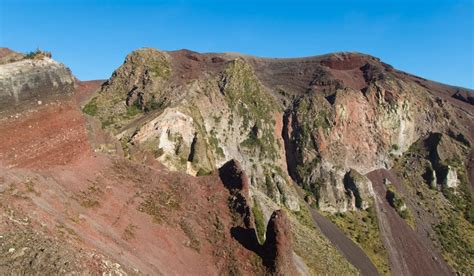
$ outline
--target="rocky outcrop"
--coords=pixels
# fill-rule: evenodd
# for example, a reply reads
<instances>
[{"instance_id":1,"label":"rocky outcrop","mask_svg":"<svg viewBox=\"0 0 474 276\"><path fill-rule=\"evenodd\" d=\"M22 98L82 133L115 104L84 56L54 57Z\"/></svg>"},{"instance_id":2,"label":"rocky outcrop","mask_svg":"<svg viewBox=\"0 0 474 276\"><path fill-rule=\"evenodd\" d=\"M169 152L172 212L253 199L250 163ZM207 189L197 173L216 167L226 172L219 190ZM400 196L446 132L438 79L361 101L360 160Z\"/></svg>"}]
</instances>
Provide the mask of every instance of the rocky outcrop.
<instances>
[{"instance_id":1,"label":"rocky outcrop","mask_svg":"<svg viewBox=\"0 0 474 276\"><path fill-rule=\"evenodd\" d=\"M95 111L89 114L98 117L102 122L102 126L115 134L124 126L141 116L143 116L145 111L152 111L168 105L181 98L182 92L175 89L171 89L166 86L170 77L170 62L167 54L154 49L145 48L129 53L121 67L114 71L110 79L105 82L99 90L99 93L85 107Z\"/></svg>"},{"instance_id":2,"label":"rocky outcrop","mask_svg":"<svg viewBox=\"0 0 474 276\"><path fill-rule=\"evenodd\" d=\"M0 66L0 110L13 109L17 109L25 105L36 104L40 104L56 97L61 97L73 92L75 79L68 68L61 64L47 57L40 59L26 59L14 62L7 63Z\"/></svg>"},{"instance_id":3,"label":"rocky outcrop","mask_svg":"<svg viewBox=\"0 0 474 276\"><path fill-rule=\"evenodd\" d=\"M427 154L426 158L430 161L430 165L425 174L425 179L430 182L430 186L440 188L454 188L458 187L460 181L458 177L458 170L464 171L463 160L463 156L467 156L470 143L463 135L454 135L450 133L451 135L439 133L430 133L423 141L423 147L426 147Z\"/></svg>"},{"instance_id":4,"label":"rocky outcrop","mask_svg":"<svg viewBox=\"0 0 474 276\"><path fill-rule=\"evenodd\" d=\"M458 187L459 183L459 178L458 180L457 172L452 166L448 165L447 168L447 172L445 177L443 181L443 185L448 188L454 188Z\"/></svg>"},{"instance_id":5,"label":"rocky outcrop","mask_svg":"<svg viewBox=\"0 0 474 276\"><path fill-rule=\"evenodd\" d=\"M266 234L266 240L263 246L264 248L270 272L274 275L298 275L298 273L293 260L293 254L292 235L290 229L290 224L286 214L283 210L275 210L273 213L268 224Z\"/></svg>"},{"instance_id":6,"label":"rocky outcrop","mask_svg":"<svg viewBox=\"0 0 474 276\"><path fill-rule=\"evenodd\" d=\"M239 162L235 160L231 160L222 166L219 170L219 175L226 188L230 191L229 206L234 214L234 227L232 230L233 236L247 248L255 252L260 255L265 265L273 275L298 275L297 271L293 261L293 255L292 234L290 230L290 223L286 214L283 210L275 210L271 216L267 226L265 243L262 246L258 241L255 230L255 220L250 208L250 202L248 198L249 190L249 184L248 179Z\"/></svg>"},{"instance_id":7,"label":"rocky outcrop","mask_svg":"<svg viewBox=\"0 0 474 276\"><path fill-rule=\"evenodd\" d=\"M369 182L363 180L357 188L346 176L351 171L363 175L375 169L391 167L395 158L408 150L413 143L431 131L446 132L451 126L447 122L456 116L453 109L431 95L425 84L421 85L376 58L356 53L344 53L300 59L267 59L225 54L201 54L189 51L163 52L152 49L140 49L129 54L123 64L90 103L96 106L97 114L103 125L126 145L132 145L154 153L157 159L171 169L194 175L207 174L232 159L238 160L248 175L252 197L256 188L275 202L295 211L299 209L298 199L292 185L293 180L316 197L320 209L334 213L367 208L371 197ZM456 131L466 133L466 129L461 127Z\"/></svg>"},{"instance_id":8,"label":"rocky outcrop","mask_svg":"<svg viewBox=\"0 0 474 276\"><path fill-rule=\"evenodd\" d=\"M285 169L283 140L274 134L279 132L277 120L282 120L279 105L271 94L258 80L253 69L247 61L241 58L209 59L204 56L189 56L191 53L169 53L148 49L141 49L130 54L123 65L115 71L112 77L84 109L98 110L93 115L102 120L103 127L114 133L121 142L153 153L158 160L172 170L185 172L192 175L204 175L222 166L231 159L237 160L248 174L250 187L262 191L276 202L292 210L299 210L298 198ZM196 78L183 83L177 73L193 69L198 63L206 73L208 69L215 74L195 74ZM137 127L123 127L137 120L142 120ZM161 102L153 109L149 109L152 99ZM140 97L134 97L135 93L140 93ZM182 63L187 64L184 69Z\"/></svg>"},{"instance_id":9,"label":"rocky outcrop","mask_svg":"<svg viewBox=\"0 0 474 276\"><path fill-rule=\"evenodd\" d=\"M446 196L455 196L464 180L463 157L472 144L473 113L466 104L452 97L455 93L454 88L424 80L399 71L373 57L357 53L339 53L316 57L285 59L266 59L235 54L201 54L185 50L170 52L164 52L152 49L140 49L129 54L124 63L101 88L85 109L102 121L102 127L120 140L125 150L134 159L133 152L145 151L153 153L156 159L170 169L198 176L212 173L217 168L231 168L229 175L241 175L240 171L245 171L249 191L234 193L231 202L243 219L237 226L248 230L253 227L249 202L257 202L260 216L259 237L264 237L265 222L273 211L283 206L294 212L300 211L300 202L292 184L299 185L306 190L307 197L322 211L332 213L367 210L353 216L372 216L373 190L371 184L364 175L374 170L391 168L406 155L424 156L424 152L418 152L416 145L431 133L446 135L450 139L437 141L428 151L434 156L423 160L423 168L428 184L439 189L448 190ZM258 248L255 242L252 248Z\"/></svg>"},{"instance_id":10,"label":"rocky outcrop","mask_svg":"<svg viewBox=\"0 0 474 276\"><path fill-rule=\"evenodd\" d=\"M362 175L356 171L352 169L344 176L344 185L352 200L353 197L354 206L353 204L351 209L356 209L356 208L365 210L370 206L372 201L374 197L374 192L371 181L367 177Z\"/></svg>"},{"instance_id":11,"label":"rocky outcrop","mask_svg":"<svg viewBox=\"0 0 474 276\"><path fill-rule=\"evenodd\" d=\"M460 90L458 89L455 94L452 95L452 97L461 101L474 105L474 91Z\"/></svg>"},{"instance_id":12,"label":"rocky outcrop","mask_svg":"<svg viewBox=\"0 0 474 276\"><path fill-rule=\"evenodd\" d=\"M249 186L248 179L239 162L235 160L230 160L219 169L219 175L226 188L228 189L230 193L229 204L232 211L239 215L238 218L239 222L236 223L237 226L242 228L255 230L255 225L253 215L250 208L249 193Z\"/></svg>"}]
</instances>

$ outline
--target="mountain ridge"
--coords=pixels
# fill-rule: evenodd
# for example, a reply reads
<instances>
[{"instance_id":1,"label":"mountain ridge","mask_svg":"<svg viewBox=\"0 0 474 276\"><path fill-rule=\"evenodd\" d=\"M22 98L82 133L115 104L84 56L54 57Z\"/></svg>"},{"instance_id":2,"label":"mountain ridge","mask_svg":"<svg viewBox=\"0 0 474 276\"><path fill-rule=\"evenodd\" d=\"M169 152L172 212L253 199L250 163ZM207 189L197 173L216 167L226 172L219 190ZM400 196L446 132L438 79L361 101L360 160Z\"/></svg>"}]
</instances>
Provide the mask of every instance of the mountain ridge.
<instances>
[{"instance_id":1,"label":"mountain ridge","mask_svg":"<svg viewBox=\"0 0 474 276\"><path fill-rule=\"evenodd\" d=\"M160 271L160 267L137 261L146 250L134 253L125 248L132 243L142 246L151 231L166 229L174 242L172 248L194 265L200 260L208 265L208 272L231 273L236 271L256 273L287 271L291 274L355 274L357 269L386 275L392 273L408 274L424 272L447 274L469 272L473 266L471 256L472 241L463 239L474 233L472 196L473 178L474 107L470 100L472 91L433 82L399 71L370 55L346 52L299 59L268 59L230 53L202 54L187 50L170 51L142 48L128 54L123 64L104 82L75 82L75 91L51 105L35 107L38 117L53 118L51 112L58 108L65 119L71 116L75 123L71 130L75 134L67 139L62 161L81 191L70 201L82 203L90 195L93 206L89 210L70 208L68 212L84 212L99 225L108 225L96 214L110 207L107 200L120 205L123 198L107 193L111 189L121 194L136 190L130 188L131 183L165 193L168 199L163 201L158 192L147 193L130 200L139 206L139 213L130 211L125 220L143 230L121 229L127 225L112 225L110 231L102 232L103 237L116 236L117 231L138 232L132 240L109 239L110 247L102 245L100 249L108 258L125 265L125 271L136 262L141 272ZM53 139L50 146L36 148L39 153L22 154L22 146L13 143L7 136L19 131L30 134L21 140L25 148L35 148L28 139L34 136L34 130L25 126L38 124L20 113L20 118L13 117L0 123L5 129L3 138L6 154L0 160L10 168L40 167L39 175L51 171L57 176L56 154L48 155L47 150L59 141ZM209 248L205 237L214 227L223 233L221 246L239 253L214 264L213 251L203 251L202 259L194 258L187 248ZM113 173L100 166L101 174L117 179L116 185L96 177L90 189L83 181L84 166L93 166L97 155L106 167L119 165ZM267 222L275 218L273 214L285 219L271 226L281 225L283 235L266 245ZM197 218L187 217L193 206L183 205L182 196L188 196L204 208ZM83 225L68 222L67 227L76 231L82 239L90 239ZM203 220L205 212L211 212L222 219L224 226L216 227L216 221ZM132 217L148 216L171 222L150 224ZM189 240L182 248L172 234L182 235L182 230ZM344 258L352 252L363 252L367 258ZM73 145L78 136L81 147L75 154L69 147ZM149 258L168 258L165 252L154 252ZM42 194L26 193L37 202L44 200ZM156 179L144 176L148 167L156 172ZM184 179L189 182L183 190L174 183ZM54 185L70 190L69 184L56 181ZM238 184L239 190L226 182L229 176ZM187 218L185 222L176 222L176 213ZM329 231L337 226L341 233L332 236ZM118 247L125 252L127 257L115 255ZM218 190L220 195L212 199L208 194ZM178 198L181 205L166 206ZM211 201L218 205L220 212L210 207ZM57 127L63 138L67 128ZM79 105L84 113L83 117L76 112ZM166 267L167 272L184 271ZM40 188L47 184L43 180L37 183ZM55 120L59 127L68 123ZM8 200L16 201L8 191Z\"/></svg>"}]
</instances>

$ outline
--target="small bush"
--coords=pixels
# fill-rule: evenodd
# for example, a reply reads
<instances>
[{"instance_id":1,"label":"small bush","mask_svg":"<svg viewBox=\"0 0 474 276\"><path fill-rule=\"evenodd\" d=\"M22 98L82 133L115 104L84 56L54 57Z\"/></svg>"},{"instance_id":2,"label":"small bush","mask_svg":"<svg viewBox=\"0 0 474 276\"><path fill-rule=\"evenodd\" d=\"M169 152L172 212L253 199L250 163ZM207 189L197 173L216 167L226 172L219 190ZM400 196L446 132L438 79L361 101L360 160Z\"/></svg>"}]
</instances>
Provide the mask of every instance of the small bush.
<instances>
[{"instance_id":1,"label":"small bush","mask_svg":"<svg viewBox=\"0 0 474 276\"><path fill-rule=\"evenodd\" d=\"M34 50L36 51L31 51L25 54L24 58L27 59L44 59L42 58L47 57L51 58L52 56L50 52L45 51L38 49Z\"/></svg>"},{"instance_id":2,"label":"small bush","mask_svg":"<svg viewBox=\"0 0 474 276\"><path fill-rule=\"evenodd\" d=\"M196 176L207 176L211 174L213 172L211 171L207 171L202 168L200 168L197 173Z\"/></svg>"},{"instance_id":3,"label":"small bush","mask_svg":"<svg viewBox=\"0 0 474 276\"><path fill-rule=\"evenodd\" d=\"M254 206L252 207L252 211L254 215L256 228L257 236L260 243L263 243L266 229L265 228L265 221L262 210L261 210L258 202L254 197Z\"/></svg>"},{"instance_id":4,"label":"small bush","mask_svg":"<svg viewBox=\"0 0 474 276\"><path fill-rule=\"evenodd\" d=\"M93 98L84 106L83 111L85 113L89 115L93 116L97 115L98 109L97 102L97 98Z\"/></svg>"},{"instance_id":5,"label":"small bush","mask_svg":"<svg viewBox=\"0 0 474 276\"><path fill-rule=\"evenodd\" d=\"M127 118L127 119L135 117L137 115L143 111L135 104L134 104L130 106L128 106L126 111L125 118Z\"/></svg>"},{"instance_id":6,"label":"small bush","mask_svg":"<svg viewBox=\"0 0 474 276\"><path fill-rule=\"evenodd\" d=\"M162 108L164 104L156 99L154 95L152 97L149 101L145 103L144 110L145 112L149 112L154 110L158 110Z\"/></svg>"}]
</instances>

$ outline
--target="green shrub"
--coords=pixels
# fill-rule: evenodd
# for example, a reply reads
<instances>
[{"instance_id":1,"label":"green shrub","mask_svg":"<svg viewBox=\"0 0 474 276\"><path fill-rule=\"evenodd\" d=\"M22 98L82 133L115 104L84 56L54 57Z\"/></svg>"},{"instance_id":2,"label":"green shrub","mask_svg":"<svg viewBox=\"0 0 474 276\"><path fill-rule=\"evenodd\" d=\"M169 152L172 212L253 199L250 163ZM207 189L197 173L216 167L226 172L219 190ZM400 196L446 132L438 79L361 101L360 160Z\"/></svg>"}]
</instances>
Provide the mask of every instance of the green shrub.
<instances>
[{"instance_id":1,"label":"green shrub","mask_svg":"<svg viewBox=\"0 0 474 276\"><path fill-rule=\"evenodd\" d=\"M136 116L137 115L143 111L135 104L131 105L132 106L127 107L126 113L124 117L127 118L132 118Z\"/></svg>"},{"instance_id":2,"label":"green shrub","mask_svg":"<svg viewBox=\"0 0 474 276\"><path fill-rule=\"evenodd\" d=\"M45 57L51 57L52 56L50 52L44 51L39 49L39 48L34 51L27 52L24 57L26 59L41 59Z\"/></svg>"},{"instance_id":3,"label":"green shrub","mask_svg":"<svg viewBox=\"0 0 474 276\"><path fill-rule=\"evenodd\" d=\"M444 251L456 259L455 269L462 272L469 273L470 269L469 268L471 260L474 258L474 249L472 245L467 241L470 239L459 238L463 236L460 232L458 227L458 223L455 218L451 217L446 221L440 223L434 227L434 229L439 238L439 241Z\"/></svg>"},{"instance_id":4,"label":"green shrub","mask_svg":"<svg viewBox=\"0 0 474 276\"><path fill-rule=\"evenodd\" d=\"M207 176L213 173L211 172L213 171L207 171L202 168L200 168L197 173L196 176Z\"/></svg>"},{"instance_id":5,"label":"green shrub","mask_svg":"<svg viewBox=\"0 0 474 276\"><path fill-rule=\"evenodd\" d=\"M98 98L94 97L84 106L83 111L85 113L89 115L93 116L97 115L98 109L97 103L97 99Z\"/></svg>"},{"instance_id":6,"label":"green shrub","mask_svg":"<svg viewBox=\"0 0 474 276\"><path fill-rule=\"evenodd\" d=\"M257 236L260 243L263 243L266 229L265 228L265 221L262 210L261 210L258 202L255 197L254 200L254 204L252 208L252 211L254 216L256 228Z\"/></svg>"},{"instance_id":7,"label":"green shrub","mask_svg":"<svg viewBox=\"0 0 474 276\"><path fill-rule=\"evenodd\" d=\"M370 207L365 210L357 211L348 211L344 213L328 214L322 213L326 216L342 230L350 238L360 246L371 260L382 275L388 275L390 270L389 265L388 255L381 238L378 225L378 221L375 209Z\"/></svg>"}]
</instances>

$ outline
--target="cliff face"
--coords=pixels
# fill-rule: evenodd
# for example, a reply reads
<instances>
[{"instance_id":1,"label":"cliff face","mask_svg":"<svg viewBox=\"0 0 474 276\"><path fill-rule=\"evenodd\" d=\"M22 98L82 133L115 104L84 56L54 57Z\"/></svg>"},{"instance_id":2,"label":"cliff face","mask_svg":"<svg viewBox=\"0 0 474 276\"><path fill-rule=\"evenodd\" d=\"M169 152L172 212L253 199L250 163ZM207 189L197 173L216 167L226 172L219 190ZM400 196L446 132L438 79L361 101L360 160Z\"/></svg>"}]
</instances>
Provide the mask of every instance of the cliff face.
<instances>
[{"instance_id":1,"label":"cliff face","mask_svg":"<svg viewBox=\"0 0 474 276\"><path fill-rule=\"evenodd\" d=\"M264 274L287 275L302 274L353 275L361 267L376 267L380 274L432 274L469 273L473 266L474 207L472 195L473 177L474 107L471 102L472 91L428 81L399 71L371 56L353 53L340 53L314 57L290 59L265 59L235 54L201 54L185 50L169 52L143 48L132 52L106 83L76 83L68 68L42 53L27 56L0 48L0 113L7 113L35 105L35 111L2 117L0 121L0 196L8 204L0 204L5 215L0 222L0 230L6 233L2 251L5 258L16 261L0 264L0 271L42 271L44 263L53 274L57 269L103 273L192 274ZM81 109L87 116L80 112L76 102L91 97ZM92 251L99 253L90 264L86 262ZM348 258L363 253L368 258ZM55 253L43 249L46 243ZM338 226L342 233L331 233ZM340 239L344 232L350 239Z\"/></svg>"},{"instance_id":2,"label":"cliff face","mask_svg":"<svg viewBox=\"0 0 474 276\"><path fill-rule=\"evenodd\" d=\"M130 54L126 59L124 65L115 71L111 79L102 88L97 97L93 98L86 109L98 110L92 114L101 119L103 126L113 132L125 144L138 147L153 152L158 160L172 170L186 172L192 175L200 175L207 174L232 159L238 160L249 175L252 189L258 189L293 210L299 210L299 205L285 168L284 143L280 136L282 108L273 96L258 80L251 66L242 58L235 59L204 56L186 52L164 53L150 49L142 49ZM181 79L187 72L197 78ZM181 75L169 73L183 71Z\"/></svg>"},{"instance_id":3,"label":"cliff face","mask_svg":"<svg viewBox=\"0 0 474 276\"><path fill-rule=\"evenodd\" d=\"M365 175L375 170L396 168L412 152L414 147L433 133L440 133L464 145L465 149L439 167L434 162L430 171L432 186L439 189L448 188L468 205L472 202L466 181L462 184L459 175L465 175L468 167L467 160L473 140L474 110L469 101L472 91L431 82L399 71L371 56L354 53L341 53L315 57L288 59L264 59L233 54L201 54L185 50L164 53L153 49L140 49L129 54L125 61L84 108L85 112L100 119L103 127L121 141L128 156L134 160L135 152L151 152L157 160L172 170L194 175L205 175L233 159L238 161L249 179L251 203L266 210L276 209L274 203L297 213L302 207L294 185L299 185L316 200L315 206L327 214L354 212L369 216L373 212L375 195L373 184ZM269 219L270 211L263 214Z\"/></svg>"},{"instance_id":4,"label":"cliff face","mask_svg":"<svg viewBox=\"0 0 474 276\"><path fill-rule=\"evenodd\" d=\"M12 57L4 64L0 64L0 107L2 111L11 110L16 110L24 106L46 102L49 100L72 93L74 89L74 78L68 68L50 58L46 57L35 59L26 59L19 54L9 53L5 57Z\"/></svg>"},{"instance_id":5,"label":"cliff face","mask_svg":"<svg viewBox=\"0 0 474 276\"><path fill-rule=\"evenodd\" d=\"M211 139L212 127L218 120L206 117L213 112L211 99L198 103L203 115L191 104L187 88L181 90L167 81L177 82L174 75L164 76L168 54L149 49L131 54L123 68L118 70L113 78L100 87L98 82L77 82L73 96L57 64L46 57L10 62L3 69L14 83L6 82L6 95L13 95L19 83L27 83L32 90L19 90L35 93L39 98L6 97L7 106L0 106L0 112L16 111L15 116L5 116L0 119L0 197L5 204L0 204L1 255L5 262L0 262L0 274L76 273L121 275L162 274L195 275L266 275L268 271L273 273L332 274L356 274L356 270L314 226L298 204L286 217L283 213L269 221L273 211L287 204L291 207L290 195L294 193L289 186L273 187L281 198L277 201L267 196L265 190L250 181L267 176L250 168L250 178L238 160L246 161L247 168L269 166L281 176L280 185L289 185L290 180L272 161L284 162L284 155L275 156L272 147L284 147L273 141L253 154L250 143L246 151L256 158L254 162L240 152L240 146ZM228 66L227 79L217 81L211 85L220 101L228 105L217 111L239 114L237 126L245 125L248 131L254 126L260 107L273 110L270 104L252 103L260 98L252 98L247 101L254 113L243 119L246 114L229 105L227 101L238 101L242 82L255 81L244 93L258 91L260 97L268 96L253 75L251 67L237 60L234 64L224 64L222 60L208 61ZM105 143L112 142L118 149L121 145L102 130L101 126L121 140L125 157L121 149L114 152ZM102 120L102 125L94 118L83 115L77 103L92 96L84 111ZM260 126L269 135L268 128L276 123L259 122L254 138L261 137ZM228 135L227 128L221 124L218 135ZM243 141L248 136L241 131L235 131ZM19 113L19 107L29 107L30 103L36 106ZM291 230L299 235L292 244ZM224 162L232 156L240 156L235 160ZM266 233L270 237L263 247ZM102 91L97 95L92 91L96 89ZM267 160L265 164L257 164L261 160ZM195 174L208 176L194 178ZM293 203L299 201L294 194ZM221 95L221 87L227 96ZM56 87L54 76L58 75ZM270 180L278 177L269 175Z\"/></svg>"},{"instance_id":6,"label":"cliff face","mask_svg":"<svg viewBox=\"0 0 474 276\"><path fill-rule=\"evenodd\" d=\"M458 111L438 100L426 88L373 57L359 54L346 53L302 59L264 59L224 54L204 55L188 51L162 52L151 49L141 49L130 54L122 65L90 103L106 129L110 129L125 144L135 145L153 151L158 159L171 169L186 172L193 175L207 173L231 159L238 160L249 175L252 187L262 191L274 200L294 210L299 208L290 184L293 180L317 196L319 207L325 211L334 212L357 209L354 192L350 193L343 183L350 170L362 175L379 168L390 168L395 157L407 151L410 146L422 136L434 131L470 134L469 126L450 124ZM370 191L370 181L365 181L363 190ZM372 194L361 192L368 203Z\"/></svg>"}]
</instances>

